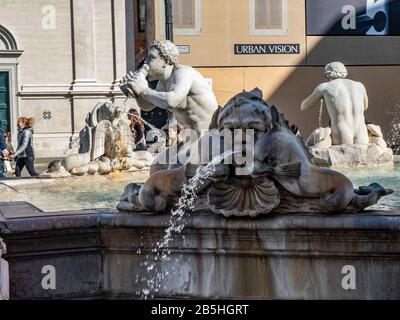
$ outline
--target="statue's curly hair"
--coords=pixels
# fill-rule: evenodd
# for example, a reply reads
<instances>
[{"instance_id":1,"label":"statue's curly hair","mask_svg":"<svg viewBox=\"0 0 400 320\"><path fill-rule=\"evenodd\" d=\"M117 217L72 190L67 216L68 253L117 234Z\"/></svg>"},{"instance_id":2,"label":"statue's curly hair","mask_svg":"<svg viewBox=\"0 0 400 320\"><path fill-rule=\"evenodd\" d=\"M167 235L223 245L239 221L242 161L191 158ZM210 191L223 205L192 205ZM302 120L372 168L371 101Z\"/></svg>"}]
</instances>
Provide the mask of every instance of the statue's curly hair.
<instances>
[{"instance_id":1,"label":"statue's curly hair","mask_svg":"<svg viewBox=\"0 0 400 320\"><path fill-rule=\"evenodd\" d=\"M160 55L165 62L170 65L177 65L179 62L178 58L179 54L179 51L175 44L168 40L156 40L151 43L150 48L150 49L154 48L158 50Z\"/></svg>"},{"instance_id":2,"label":"statue's curly hair","mask_svg":"<svg viewBox=\"0 0 400 320\"><path fill-rule=\"evenodd\" d=\"M272 118L270 108L268 104L263 100L263 94L261 90L256 88L248 92L244 91L238 94L229 100L225 106L225 107L220 110L217 121L219 129L222 129L222 124L226 117L230 115L233 111L233 109L241 106L247 103L251 103L252 107L252 111L256 117L263 117L266 123L270 126L272 122Z\"/></svg>"},{"instance_id":3,"label":"statue's curly hair","mask_svg":"<svg viewBox=\"0 0 400 320\"><path fill-rule=\"evenodd\" d=\"M348 74L348 72L344 64L340 62L331 62L325 66L325 76L328 80L343 79L347 78Z\"/></svg>"}]
</instances>

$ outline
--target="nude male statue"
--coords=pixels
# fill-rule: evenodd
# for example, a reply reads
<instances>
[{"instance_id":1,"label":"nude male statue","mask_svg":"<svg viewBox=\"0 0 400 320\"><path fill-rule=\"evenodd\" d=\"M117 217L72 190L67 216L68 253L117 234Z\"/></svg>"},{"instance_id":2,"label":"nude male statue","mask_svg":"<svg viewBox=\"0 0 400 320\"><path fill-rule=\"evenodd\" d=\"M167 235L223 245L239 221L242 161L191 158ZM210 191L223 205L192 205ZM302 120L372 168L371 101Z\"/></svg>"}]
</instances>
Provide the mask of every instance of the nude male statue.
<instances>
[{"instance_id":1,"label":"nude male statue","mask_svg":"<svg viewBox=\"0 0 400 320\"><path fill-rule=\"evenodd\" d=\"M150 45L148 56L143 67L138 71L134 73L130 72L123 78L122 85L126 86L132 95L136 97L139 107L145 111L149 111L156 107L169 110L173 113L176 119L183 129L194 129L199 136L203 129L208 129L212 116L217 109L218 105L216 98L209 84L200 73L191 67L179 64L178 60L179 52L176 46L171 42L167 40L155 41ZM147 77L151 80L158 80L158 87L154 90L150 89L148 84Z\"/></svg>"},{"instance_id":2,"label":"nude male statue","mask_svg":"<svg viewBox=\"0 0 400 320\"><path fill-rule=\"evenodd\" d=\"M368 108L368 98L365 87L362 83L347 79L348 72L345 66L340 62L332 62L325 66L325 76L328 82L320 84L309 97L302 102L300 110L304 111L314 107L323 99L325 101L331 121L332 137L332 145L351 144L369 144L369 137L367 128L365 121L364 113Z\"/></svg>"}]
</instances>

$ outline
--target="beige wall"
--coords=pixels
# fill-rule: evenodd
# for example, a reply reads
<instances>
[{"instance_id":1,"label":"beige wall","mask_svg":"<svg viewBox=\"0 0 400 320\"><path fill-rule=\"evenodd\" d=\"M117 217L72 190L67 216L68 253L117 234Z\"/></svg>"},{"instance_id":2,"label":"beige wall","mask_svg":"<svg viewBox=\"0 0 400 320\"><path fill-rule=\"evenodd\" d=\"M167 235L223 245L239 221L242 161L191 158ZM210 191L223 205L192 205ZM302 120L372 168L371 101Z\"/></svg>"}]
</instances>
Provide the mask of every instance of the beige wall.
<instances>
[{"instance_id":1,"label":"beige wall","mask_svg":"<svg viewBox=\"0 0 400 320\"><path fill-rule=\"evenodd\" d=\"M180 58L181 63L196 66L237 66L282 65L296 65L304 63L304 59L306 51L305 26L305 0L288 0L288 36L249 36L249 0L201 0L201 30L200 35L194 36L175 36L174 42L178 45L190 45L191 54L182 54ZM234 44L258 44L256 43L268 44L293 43L300 44L301 55L271 55L267 56L259 55L234 55ZM156 24L157 38L161 38L165 37L160 20L161 15L160 8L160 0L155 0L156 4Z\"/></svg>"},{"instance_id":2,"label":"beige wall","mask_svg":"<svg viewBox=\"0 0 400 320\"><path fill-rule=\"evenodd\" d=\"M218 99L219 104L223 106L232 96L243 90L250 90L257 86L263 91L265 100L270 104L279 106L285 113L287 119L299 126L304 138L308 136L318 125L319 107L304 113L300 111L301 102L310 94L319 83L325 81L322 67L301 67L255 67L233 68L197 68L204 76L213 80L213 87ZM394 79L399 79L400 71L400 66L356 66L348 68L350 79L363 82L367 89L370 101L370 107L366 114L368 121L381 125L385 135L392 143L400 143L400 141L392 141L396 137L393 133L393 125L400 122L400 88ZM328 125L329 119L325 110L323 121L323 125Z\"/></svg>"},{"instance_id":3,"label":"beige wall","mask_svg":"<svg viewBox=\"0 0 400 320\"><path fill-rule=\"evenodd\" d=\"M288 0L288 36L265 36L259 37L251 36L249 30L249 0L201 0L201 33L196 36L175 36L175 44L180 45L190 45L191 53L181 55L180 59L181 63L195 66L206 77L212 79L213 87L220 105L224 105L232 96L243 90L250 90L257 86L263 90L265 98L269 103L279 105L285 112L288 119L298 125L306 138L318 124L319 108L304 113L300 112L300 102L311 93L315 86L324 81L322 66L332 61L342 61L349 66L350 78L362 82L366 85L370 99L370 107L366 116L368 120L381 125L386 136L392 138L393 123L400 123L400 87L400 37L306 37L305 0ZM258 44L300 43L301 55L234 55L234 44ZM158 39L164 37L160 8L160 0L156 0L156 30ZM323 118L326 126L329 120L326 111ZM391 141L391 143L400 143L400 141Z\"/></svg>"}]
</instances>

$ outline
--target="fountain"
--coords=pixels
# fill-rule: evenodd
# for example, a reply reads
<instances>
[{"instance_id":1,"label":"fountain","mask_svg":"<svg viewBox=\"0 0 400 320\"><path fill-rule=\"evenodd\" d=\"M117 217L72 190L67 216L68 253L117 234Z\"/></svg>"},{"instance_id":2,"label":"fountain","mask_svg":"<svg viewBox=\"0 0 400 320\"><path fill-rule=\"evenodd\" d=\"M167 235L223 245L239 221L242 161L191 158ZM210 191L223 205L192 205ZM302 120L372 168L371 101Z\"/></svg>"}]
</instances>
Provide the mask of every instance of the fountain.
<instances>
[{"instance_id":1,"label":"fountain","mask_svg":"<svg viewBox=\"0 0 400 320\"><path fill-rule=\"evenodd\" d=\"M200 211L208 210L226 216L255 216L272 213L292 213L297 212L310 213L361 212L366 208L375 205L381 197L391 194L393 190L388 190L375 183L355 190L350 180L342 174L333 170L315 166L303 142L287 126L287 121L276 107L271 107L263 101L261 91L255 88L254 91L241 93L232 98L222 110L218 110L214 117L219 129L206 134L197 142L200 147L190 149L193 153L186 163L177 169L163 170L154 173L142 186L135 184L128 185L118 207L121 211L164 211L172 206L179 196L181 188L190 177L189 166L196 166L196 170L208 170L207 177L208 183L199 194L201 204L195 206ZM231 163L224 163L203 168L201 163L195 163L194 159L210 159L206 149L201 149L204 140L208 140L212 135L214 146L220 147L220 154L229 151L235 154ZM245 140L231 144L232 150L224 149L231 129L239 131L234 135L246 136L249 132L253 133L252 140L253 145L247 145ZM250 157L244 167L237 158L242 156L240 151L246 151ZM248 172L240 169L252 168ZM236 140L232 135L230 141Z\"/></svg>"},{"instance_id":2,"label":"fountain","mask_svg":"<svg viewBox=\"0 0 400 320\"><path fill-rule=\"evenodd\" d=\"M313 150L340 148L353 151L357 148L385 150L386 146L379 128L371 124L365 125L363 110L356 114L361 134L349 134L349 128L332 121L332 128L319 128L306 143L290 129L280 108L267 104L260 89L238 93L223 108L218 107L210 86L194 68L178 64L178 50L171 42L157 41L151 45L145 65L135 73L129 73L122 81L121 88L128 97L136 99L140 108L148 110L156 105L172 111L183 128L184 143L170 147L150 165L150 175L125 187L102 175L94 177L89 173L105 173L135 159L126 124L120 120L120 111L111 104L96 107L88 118L86 128L81 132L80 153L51 164L48 174L73 174L69 181L77 183L68 191L64 185L39 190L15 187L9 193L30 194L33 201L45 192L44 201L63 202L63 209L46 212L26 202L0 203L0 234L7 244L7 253L4 257L10 264L10 296L15 299L144 299L155 298L196 299L200 298L313 299L399 299L400 289L397 279L400 271L398 193L400 189L400 173L395 167L380 168L373 172L359 169L317 167L320 162ZM50 292L41 287L43 266L53 266L57 271L57 288ZM357 269L357 290L343 289L343 272L349 265ZM354 88L363 91L361 86L343 78L330 81ZM158 79L160 83L155 91L149 88L147 77ZM344 72L342 66L335 64L326 69L334 77L335 67ZM322 100L311 98L302 106L310 106ZM81 187L84 179L91 181L89 187ZM329 111L333 107L324 99ZM73 208L75 204L84 205L79 209ZM115 203L122 192L120 203ZM357 107L344 103L348 108Z\"/></svg>"},{"instance_id":3,"label":"fountain","mask_svg":"<svg viewBox=\"0 0 400 320\"><path fill-rule=\"evenodd\" d=\"M48 170L43 174L52 178L63 177L67 177L71 175L82 176L86 174L93 175L97 174L106 175L114 171L119 170L133 171L149 167L153 159L152 155L146 151L135 151L135 146L129 125L129 121L122 117L123 112L118 107L111 103L108 102L104 103L99 103L86 118L86 125L79 135L79 153L68 156L61 161L54 161L50 163Z\"/></svg>"}]
</instances>

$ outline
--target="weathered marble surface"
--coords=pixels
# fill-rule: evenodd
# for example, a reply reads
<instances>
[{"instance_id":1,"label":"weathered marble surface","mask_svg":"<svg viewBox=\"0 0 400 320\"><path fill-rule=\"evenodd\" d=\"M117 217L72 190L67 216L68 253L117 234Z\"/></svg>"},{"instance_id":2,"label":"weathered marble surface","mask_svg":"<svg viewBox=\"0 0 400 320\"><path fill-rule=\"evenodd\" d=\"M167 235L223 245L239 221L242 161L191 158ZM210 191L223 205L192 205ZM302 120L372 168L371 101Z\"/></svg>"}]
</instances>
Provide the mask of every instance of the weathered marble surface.
<instances>
[{"instance_id":1,"label":"weathered marble surface","mask_svg":"<svg viewBox=\"0 0 400 320\"><path fill-rule=\"evenodd\" d=\"M273 213L313 212L320 213L354 212L358 213L375 204L383 197L394 192L375 183L355 190L351 181L344 175L331 169L321 168L311 161L309 151L304 143L289 127L284 115L277 107L268 105L263 99L262 91L256 88L251 91L238 93L222 108L218 109L214 115L211 127L216 128L200 138L197 143L192 143L198 148L190 148L190 158L179 167L153 172L144 185L132 184L126 187L117 208L122 211L135 213L139 211L156 212L165 212L177 202L185 185L198 184L196 194L205 193L207 198L206 209L225 216L255 216ZM375 143L366 154L373 155L381 150ZM215 152L210 152L210 146L206 144L211 139L213 147ZM296 197L286 196L281 192L285 190ZM191 176L189 167L196 168ZM367 164L377 160L368 158ZM232 154L232 162L228 159Z\"/></svg>"},{"instance_id":2,"label":"weathered marble surface","mask_svg":"<svg viewBox=\"0 0 400 320\"><path fill-rule=\"evenodd\" d=\"M210 85L200 73L190 66L179 64L179 51L175 44L167 40L156 40L150 44L145 63L142 68L135 72L131 72L126 75L121 82L120 88L126 96L136 98L139 107L144 111L150 111L156 107L162 108L172 112L179 124L184 129L189 129L194 130L199 134L209 126L213 113L218 109L218 103ZM149 86L148 80L159 80L156 90L152 90Z\"/></svg>"},{"instance_id":3,"label":"weathered marble surface","mask_svg":"<svg viewBox=\"0 0 400 320\"><path fill-rule=\"evenodd\" d=\"M9 276L8 263L6 260L2 259L2 255L6 254L6 246L2 239L0 237L0 300L8 300L9 298Z\"/></svg>"},{"instance_id":4,"label":"weathered marble surface","mask_svg":"<svg viewBox=\"0 0 400 320\"><path fill-rule=\"evenodd\" d=\"M161 261L157 268L170 271L175 265L176 273L167 279L157 298L251 298L274 299L400 299L398 276L400 269L400 212L370 212L362 215L309 215L305 214L275 215L253 219L249 218L227 219L220 216L208 214L197 214L187 218L187 227L170 242L171 258L169 262ZM72 215L60 213L56 216L44 216L21 219L9 219L0 222L0 233L9 247L6 257L10 264L11 299L40 298L48 299L67 298L85 298L134 299L138 297L136 293L144 285L135 283L136 275L144 272L140 266L147 254L154 257L151 251L157 241L162 237L169 219L169 215L147 214L127 215L104 211L87 211ZM41 269L45 265L54 265L57 270L57 289L51 292L43 290L40 284L42 278ZM354 266L356 270L356 290L344 290L341 285L343 277L342 268L348 265Z\"/></svg>"},{"instance_id":5,"label":"weathered marble surface","mask_svg":"<svg viewBox=\"0 0 400 320\"><path fill-rule=\"evenodd\" d=\"M124 170L131 171L149 168L153 160L152 156L149 152L145 151L136 152L133 136L130 127L130 123L126 115L126 111L109 102L97 104L91 112L87 115L85 128L81 130L78 141L71 141L71 146L74 144L79 144L79 153L70 155L66 157L61 161L55 160L50 163L47 171L42 175L53 178L64 178L70 176L98 175L107 175L115 171L120 171Z\"/></svg>"},{"instance_id":6,"label":"weathered marble surface","mask_svg":"<svg viewBox=\"0 0 400 320\"><path fill-rule=\"evenodd\" d=\"M322 161L329 165L340 167L374 166L385 165L392 165L394 160L393 154L393 150L389 148L383 148L375 144L364 145L358 144L356 145L339 145L328 147L313 147L309 149L312 156L317 159L318 162Z\"/></svg>"},{"instance_id":7,"label":"weathered marble surface","mask_svg":"<svg viewBox=\"0 0 400 320\"><path fill-rule=\"evenodd\" d=\"M331 136L333 145L350 144L368 144L369 140L368 130L365 121L364 113L369 107L366 89L362 83L347 79L348 71L342 62L333 62L325 65L325 76L328 81L317 86L311 95L304 100L301 105L301 110L304 111L313 108L322 100L325 102L330 118L332 132Z\"/></svg>"}]
</instances>

